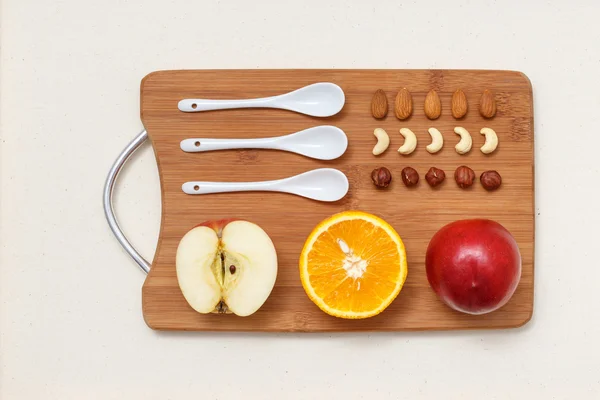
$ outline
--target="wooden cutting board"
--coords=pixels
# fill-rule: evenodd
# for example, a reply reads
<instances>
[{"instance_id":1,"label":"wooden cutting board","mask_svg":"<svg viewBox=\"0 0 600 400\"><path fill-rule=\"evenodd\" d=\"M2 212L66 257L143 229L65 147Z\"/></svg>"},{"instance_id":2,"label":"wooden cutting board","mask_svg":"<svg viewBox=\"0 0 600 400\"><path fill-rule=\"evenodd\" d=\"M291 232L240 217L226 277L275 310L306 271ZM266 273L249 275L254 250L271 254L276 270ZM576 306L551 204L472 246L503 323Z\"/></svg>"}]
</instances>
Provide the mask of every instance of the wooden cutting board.
<instances>
[{"instance_id":1,"label":"wooden cutting board","mask_svg":"<svg viewBox=\"0 0 600 400\"><path fill-rule=\"evenodd\" d=\"M191 70L155 72L144 78L141 85L141 117L150 137L158 164L162 194L162 217L160 234L151 271L142 288L144 319L151 328L165 330L255 331L381 331L501 328L518 327L530 320L533 310L534 266L534 148L532 86L523 73L508 71L424 70ZM381 315L365 320L343 320L324 314L306 296L299 279L298 260L305 239L321 220L336 212L357 209L376 214L388 221L402 237L407 249L409 270L405 286L394 302ZM238 217L257 223L270 235L278 251L279 273L272 294L260 310L250 317L198 314L187 304L178 287L174 263L178 241L190 229L204 220ZM522 253L522 278L515 294L506 306L488 315L472 316L455 312L440 302L428 285L424 263L426 247L433 234L445 224L455 220L475 217L491 218L503 224L515 237ZM241 150L188 154L179 149L181 139L197 137L235 138L257 138L287 134L321 124L332 124L346 131L350 144L345 155L335 161L319 161L283 152L259 150ZM338 168L349 177L350 189L346 197L336 203L322 203L287 194L271 193L237 193L193 196L182 193L181 184L189 180L244 181L279 179L320 167ZM178 101L185 98L233 99L278 95L312 83L326 81L338 84L345 91L346 103L339 115L328 118L316 118L281 110L252 109L186 113L178 111ZM469 191L458 188L453 179L454 170L461 165L470 165L478 177L485 170L498 170L503 178L503 186L495 192L486 192L477 181ZM405 86L412 92L414 113L408 121L400 121L394 116L393 107L396 92ZM379 88L387 93L390 110L385 120L375 120L369 111L372 95ZM442 115L437 121L428 121L423 112L424 99L430 89L438 90L442 103ZM467 94L469 112L463 120L457 122L450 113L451 94L460 87ZM493 90L497 104L497 115L491 120L484 120L478 113L479 98L484 89ZM386 190L376 190L370 179L371 170L384 165L392 171L394 183ZM398 130L403 127L411 128L418 137L417 149L411 156L401 156L396 150L404 142ZM473 149L466 155L458 155L453 148L460 138L453 132L454 126L464 126L473 136ZM485 138L478 131L485 126L495 129L499 138L498 150L487 156L479 152ZM378 157L371 155L375 140L373 129L383 127L391 137L390 149ZM446 170L447 178L443 186L435 190L426 185L424 177L431 165ZM443 133L445 146L434 156L424 149L430 140L427 130L433 126ZM408 189L401 183L400 170L409 165L419 172L422 181L417 188Z\"/></svg>"}]
</instances>

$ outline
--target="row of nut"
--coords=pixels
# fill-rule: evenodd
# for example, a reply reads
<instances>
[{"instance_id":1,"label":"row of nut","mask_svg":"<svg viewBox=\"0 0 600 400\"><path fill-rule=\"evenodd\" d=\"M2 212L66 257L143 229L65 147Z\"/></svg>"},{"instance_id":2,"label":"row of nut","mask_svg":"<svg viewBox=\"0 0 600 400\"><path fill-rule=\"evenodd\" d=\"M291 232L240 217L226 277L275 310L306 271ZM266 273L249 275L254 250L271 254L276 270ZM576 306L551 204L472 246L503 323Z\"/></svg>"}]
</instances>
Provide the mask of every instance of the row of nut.
<instances>
[{"instance_id":1,"label":"row of nut","mask_svg":"<svg viewBox=\"0 0 600 400\"><path fill-rule=\"evenodd\" d=\"M475 172L467 166L458 166L454 173L454 178L458 186L463 189L471 187L475 180ZM480 182L485 190L492 191L498 189L503 181L500 175L497 171L491 170L483 172L480 176ZM391 184L392 178L391 171L385 167L378 167L372 171L371 178L374 185L379 188L386 188ZM432 187L437 187L444 181L446 176L443 170L435 167L431 167L425 176L427 183ZM404 184L408 187L412 187L417 185L419 181L419 174L413 167L405 167L401 172L401 177Z\"/></svg>"},{"instance_id":2,"label":"row of nut","mask_svg":"<svg viewBox=\"0 0 600 400\"><path fill-rule=\"evenodd\" d=\"M395 100L394 109L396 117L400 120L404 120L410 117L413 111L413 105L412 96L408 89L404 88L397 93ZM424 114L431 120L438 119L442 112L442 105L438 93L432 89L427 95L424 102ZM385 91L379 88L373 95L371 105L371 111L374 118L379 119L384 118L388 112L388 103ZM451 102L451 112L454 118L459 119L465 116L468 110L468 104L466 96L462 89L457 89L453 94ZM493 118L496 113L496 103L495 98L492 92L486 89L482 93L479 103L479 112L485 118Z\"/></svg>"},{"instance_id":3,"label":"row of nut","mask_svg":"<svg viewBox=\"0 0 600 400\"><path fill-rule=\"evenodd\" d=\"M460 136L460 141L456 144L455 149L458 154L466 154L471 150L473 142L470 134L464 127L455 127L454 132ZM398 150L399 153L405 155L411 154L416 148L417 144L417 138L414 132L407 128L401 128L400 133L404 138L404 143ZM496 150L498 143L498 138L496 132L490 128L485 127L480 130L481 134L485 136L485 143L480 149L482 153L489 154ZM385 130L377 127L374 131L374 136L378 139L372 151L373 155L380 155L389 147L390 141L389 136ZM428 152L432 154L436 153L442 149L444 142L441 132L435 128L429 128L428 131L431 137L431 142L426 148Z\"/></svg>"}]
</instances>

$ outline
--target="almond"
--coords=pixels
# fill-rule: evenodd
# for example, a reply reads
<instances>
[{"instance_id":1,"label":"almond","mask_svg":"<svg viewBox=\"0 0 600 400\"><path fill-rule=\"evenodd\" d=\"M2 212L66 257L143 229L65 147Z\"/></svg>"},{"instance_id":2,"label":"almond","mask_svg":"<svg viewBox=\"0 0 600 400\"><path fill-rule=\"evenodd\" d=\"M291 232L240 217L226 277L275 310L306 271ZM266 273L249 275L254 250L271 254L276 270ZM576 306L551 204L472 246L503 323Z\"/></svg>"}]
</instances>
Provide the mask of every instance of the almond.
<instances>
[{"instance_id":1,"label":"almond","mask_svg":"<svg viewBox=\"0 0 600 400\"><path fill-rule=\"evenodd\" d=\"M468 109L468 105L466 95L461 89L457 89L454 93L452 97L451 106L451 110L452 114L455 119L460 119L466 115Z\"/></svg>"},{"instance_id":2,"label":"almond","mask_svg":"<svg viewBox=\"0 0 600 400\"><path fill-rule=\"evenodd\" d=\"M428 118L433 120L438 118L441 114L441 102L439 96L435 90L431 90L426 97L424 105L424 109L425 113Z\"/></svg>"},{"instance_id":3,"label":"almond","mask_svg":"<svg viewBox=\"0 0 600 400\"><path fill-rule=\"evenodd\" d=\"M388 111L388 103L387 98L385 93L382 89L378 89L374 94L372 98L371 109L372 114L374 118L379 119L383 118L387 115Z\"/></svg>"},{"instance_id":4,"label":"almond","mask_svg":"<svg viewBox=\"0 0 600 400\"><path fill-rule=\"evenodd\" d=\"M412 97L409 91L405 87L398 92L395 101L395 113L397 118L401 120L405 120L405 119L409 118L412 113Z\"/></svg>"},{"instance_id":5,"label":"almond","mask_svg":"<svg viewBox=\"0 0 600 400\"><path fill-rule=\"evenodd\" d=\"M496 113L496 102L493 95L490 91L486 89L483 93L480 100L479 110L481 115L485 118L493 118Z\"/></svg>"}]
</instances>

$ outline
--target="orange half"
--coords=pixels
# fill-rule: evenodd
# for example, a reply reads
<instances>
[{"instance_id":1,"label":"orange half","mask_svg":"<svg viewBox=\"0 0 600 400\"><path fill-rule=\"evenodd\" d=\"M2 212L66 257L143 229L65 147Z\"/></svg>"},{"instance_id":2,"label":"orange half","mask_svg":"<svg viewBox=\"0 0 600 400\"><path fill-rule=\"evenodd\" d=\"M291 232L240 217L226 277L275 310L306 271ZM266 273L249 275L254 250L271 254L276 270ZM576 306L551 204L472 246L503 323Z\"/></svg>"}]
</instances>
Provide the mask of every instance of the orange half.
<instances>
[{"instance_id":1,"label":"orange half","mask_svg":"<svg viewBox=\"0 0 600 400\"><path fill-rule=\"evenodd\" d=\"M407 275L406 251L401 238L391 225L375 215L359 211L346 211L332 216L323 221L311 232L304 245L299 261L301 282L309 298L322 310L331 315L342 318L355 319L372 317L382 312L396 298L403 286Z\"/></svg>"}]
</instances>

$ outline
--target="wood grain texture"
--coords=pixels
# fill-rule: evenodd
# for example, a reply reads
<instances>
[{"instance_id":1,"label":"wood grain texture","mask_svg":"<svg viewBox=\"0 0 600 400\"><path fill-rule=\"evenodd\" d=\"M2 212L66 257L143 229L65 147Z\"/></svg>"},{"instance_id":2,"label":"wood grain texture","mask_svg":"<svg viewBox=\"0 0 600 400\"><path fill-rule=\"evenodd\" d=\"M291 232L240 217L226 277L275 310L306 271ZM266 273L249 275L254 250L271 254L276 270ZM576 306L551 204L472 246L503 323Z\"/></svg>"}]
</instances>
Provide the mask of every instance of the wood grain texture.
<instances>
[{"instance_id":1,"label":"wood grain texture","mask_svg":"<svg viewBox=\"0 0 600 400\"><path fill-rule=\"evenodd\" d=\"M379 331L505 328L522 326L530 319L533 311L534 263L534 188L532 88L528 79L522 73L508 71L431 70L202 70L198 71L159 71L145 77L141 86L141 117L151 139L158 164L162 194L162 215L160 235L152 268L142 288L144 319L151 328L165 330L252 331ZM318 309L305 294L299 280L298 259L305 239L320 221L334 213L352 208L376 214L388 221L401 235L407 248L409 271L405 286L395 301L380 315L366 320L345 320L329 316ZM175 271L175 253L180 238L192 227L206 220L230 217L247 219L262 226L273 240L278 253L279 271L275 288L264 306L252 316L243 318L232 315L200 315L188 306L178 287ZM482 316L472 316L455 312L440 302L429 287L425 272L425 250L432 235L445 224L455 220L475 217L494 219L506 226L515 237L522 253L523 269L519 287L510 302L498 311ZM189 154L180 151L179 141L192 137L249 138L283 135L321 124L336 125L345 131L350 141L346 155L334 161L318 161L282 152L262 150L242 150ZM281 110L254 109L185 113L178 111L177 102L185 98L249 98L281 94L318 81L331 81L341 86L346 96L346 105L338 115L328 118L315 118ZM235 181L278 179L321 167L335 167L346 173L350 182L350 192L337 203L322 203L287 194L255 192L191 196L181 192L181 184L189 180ZM384 89L392 108L396 92L406 86L413 96L413 114L407 121L398 121L392 109L384 120L373 119L370 111L372 95L378 89ZM484 89L493 90L497 103L497 115L491 120L484 120L478 113L480 95ZM453 179L454 169L463 164L475 169L478 182L469 190L459 189ZM424 98L432 88L439 93L443 112L436 121L428 121L423 112ZM453 92L461 87L470 103L467 115L458 122L452 117L450 105ZM387 190L378 190L371 184L370 173L377 166L387 166L393 173L393 182ZM503 178L503 186L497 192L486 192L479 183L479 174L490 169L498 170ZM403 127L411 128L418 137L417 150L409 156L400 156L396 150L404 142L398 130ZM455 126L464 126L473 136L473 150L460 157L453 148L460 138L453 131ZM479 130L485 126L495 129L499 137L499 148L491 155L483 155L479 149L485 141ZM386 129L391 139L390 148L377 158L370 153L376 141L372 131L378 127ZM439 187L432 190L423 179L431 165L445 170L448 179ZM425 149L431 138L426 130L431 127L439 128L446 143L439 153L431 155ZM410 165L419 171L422 180L416 188L408 189L401 183L400 170Z\"/></svg>"}]
</instances>

